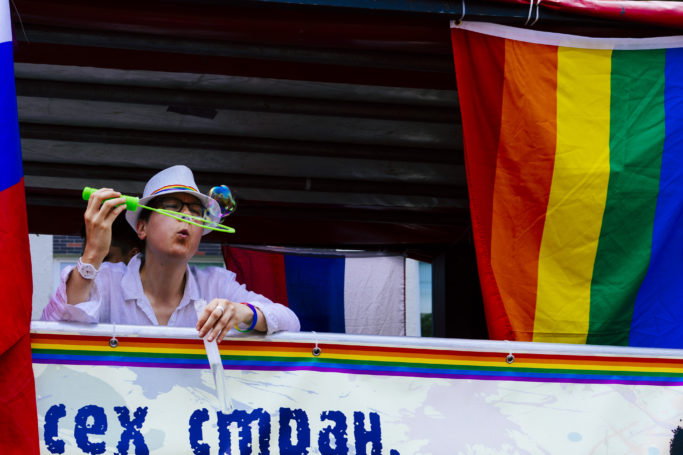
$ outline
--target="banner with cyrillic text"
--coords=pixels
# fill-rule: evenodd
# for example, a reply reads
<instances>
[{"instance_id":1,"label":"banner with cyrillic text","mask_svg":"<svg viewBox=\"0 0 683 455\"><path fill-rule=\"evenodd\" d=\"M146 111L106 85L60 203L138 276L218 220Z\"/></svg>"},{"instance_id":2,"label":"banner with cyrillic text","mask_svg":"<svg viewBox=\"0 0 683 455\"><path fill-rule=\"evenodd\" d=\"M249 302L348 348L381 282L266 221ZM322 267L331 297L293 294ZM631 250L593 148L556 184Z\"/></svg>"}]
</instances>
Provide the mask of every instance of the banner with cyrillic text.
<instances>
[{"instance_id":1,"label":"banner with cyrillic text","mask_svg":"<svg viewBox=\"0 0 683 455\"><path fill-rule=\"evenodd\" d=\"M33 366L36 384L41 453L92 454L322 454L404 454L544 453L561 454L592 453L629 453L666 454L683 443L680 426L683 413L683 351L535 343L298 333L228 338L219 345L220 365L211 365L204 344L192 329L32 322Z\"/></svg>"}]
</instances>

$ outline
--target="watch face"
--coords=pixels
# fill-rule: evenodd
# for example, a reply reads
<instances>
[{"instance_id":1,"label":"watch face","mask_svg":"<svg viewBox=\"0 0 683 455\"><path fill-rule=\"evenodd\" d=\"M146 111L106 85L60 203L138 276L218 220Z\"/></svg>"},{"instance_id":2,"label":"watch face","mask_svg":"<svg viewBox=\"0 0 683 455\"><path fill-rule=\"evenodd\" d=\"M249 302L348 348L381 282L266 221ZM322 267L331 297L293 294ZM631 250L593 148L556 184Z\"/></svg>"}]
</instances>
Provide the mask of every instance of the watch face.
<instances>
[{"instance_id":1,"label":"watch face","mask_svg":"<svg viewBox=\"0 0 683 455\"><path fill-rule=\"evenodd\" d=\"M94 279L96 276L98 271L97 270L93 265L89 264L85 264L79 261L78 266L78 270L82 277L86 279Z\"/></svg>"}]
</instances>

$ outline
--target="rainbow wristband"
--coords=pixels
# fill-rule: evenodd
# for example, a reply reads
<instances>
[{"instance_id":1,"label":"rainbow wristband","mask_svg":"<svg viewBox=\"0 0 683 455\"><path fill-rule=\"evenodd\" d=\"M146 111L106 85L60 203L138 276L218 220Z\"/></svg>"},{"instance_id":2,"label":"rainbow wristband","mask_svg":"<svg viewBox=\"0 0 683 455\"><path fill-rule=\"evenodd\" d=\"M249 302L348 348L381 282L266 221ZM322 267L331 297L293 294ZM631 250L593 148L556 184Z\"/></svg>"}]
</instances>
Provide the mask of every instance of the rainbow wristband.
<instances>
[{"instance_id":1,"label":"rainbow wristband","mask_svg":"<svg viewBox=\"0 0 683 455\"><path fill-rule=\"evenodd\" d=\"M253 319L251 324L248 328L243 330L239 328L239 325L237 324L234 326L237 331L244 333L252 331L255 327L257 323L257 318L258 318L256 309L253 305L245 302L241 302L241 304L246 305L252 310L253 314Z\"/></svg>"}]
</instances>

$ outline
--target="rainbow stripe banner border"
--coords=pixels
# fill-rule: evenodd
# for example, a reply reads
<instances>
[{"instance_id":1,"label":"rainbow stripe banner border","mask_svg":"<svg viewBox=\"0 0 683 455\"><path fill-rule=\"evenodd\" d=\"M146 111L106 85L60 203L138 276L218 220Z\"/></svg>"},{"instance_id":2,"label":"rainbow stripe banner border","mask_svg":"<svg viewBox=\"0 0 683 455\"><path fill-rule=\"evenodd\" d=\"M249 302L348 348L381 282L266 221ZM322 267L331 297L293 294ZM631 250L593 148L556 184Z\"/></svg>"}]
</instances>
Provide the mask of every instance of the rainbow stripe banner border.
<instances>
[{"instance_id":1,"label":"rainbow stripe banner border","mask_svg":"<svg viewBox=\"0 0 683 455\"><path fill-rule=\"evenodd\" d=\"M233 338L225 340L220 346L224 369L236 370L277 371L296 371L422 378L598 384L616 384L670 386L683 386L683 354L666 350L651 350L627 348L611 348L613 354L600 353L591 346L576 346L573 353L563 353L560 345L537 343L511 343L465 340L473 349L462 349L462 340L442 340L439 347L419 346L421 339L388 337L326 336L319 334L284 334L268 337ZM33 329L31 334L33 364L42 364L156 368L209 369L203 341L196 338L169 338L161 336L117 336L118 347L109 347L110 336L46 332ZM499 350L500 346L514 349L514 361L508 364L506 359L510 350ZM313 356L312 351L317 344L321 350L320 356ZM646 356L647 351L662 351L663 355ZM396 340L403 340L404 347L397 345ZM524 347L534 347L524 352Z\"/></svg>"}]
</instances>

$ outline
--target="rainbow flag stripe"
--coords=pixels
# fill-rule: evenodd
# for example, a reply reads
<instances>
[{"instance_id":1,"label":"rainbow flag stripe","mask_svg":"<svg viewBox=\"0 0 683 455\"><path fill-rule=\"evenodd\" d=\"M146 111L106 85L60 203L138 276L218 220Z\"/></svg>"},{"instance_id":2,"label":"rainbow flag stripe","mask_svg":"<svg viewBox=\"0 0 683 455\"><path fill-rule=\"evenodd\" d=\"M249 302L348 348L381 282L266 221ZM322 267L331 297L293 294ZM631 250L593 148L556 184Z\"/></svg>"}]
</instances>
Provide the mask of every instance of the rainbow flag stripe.
<instances>
[{"instance_id":1,"label":"rainbow flag stripe","mask_svg":"<svg viewBox=\"0 0 683 455\"><path fill-rule=\"evenodd\" d=\"M173 185L168 185L160 188L151 193L150 196L168 192L188 191L199 192L196 188L184 185L175 184Z\"/></svg>"},{"instance_id":2,"label":"rainbow flag stripe","mask_svg":"<svg viewBox=\"0 0 683 455\"><path fill-rule=\"evenodd\" d=\"M633 40L589 41L590 48L569 47L550 43L583 42L579 37L527 31L524 36L543 36L539 41L529 42L453 28L452 37L465 135L465 151L474 235L490 334L493 339L683 348L683 228L683 36L667 40L677 47L661 48ZM509 27L500 27L503 36L509 36Z\"/></svg>"},{"instance_id":3,"label":"rainbow flag stripe","mask_svg":"<svg viewBox=\"0 0 683 455\"><path fill-rule=\"evenodd\" d=\"M683 359L613 356L516 353L513 364L506 363L506 352L479 352L443 349L378 346L324 343L319 345L322 352L318 357L312 355L313 343L268 341L230 340L220 345L224 368L236 370L297 371L406 377L572 383L683 386ZM109 348L109 337L32 333L33 364L98 365L109 366L198 369L209 368L202 340L120 337L118 348Z\"/></svg>"}]
</instances>

